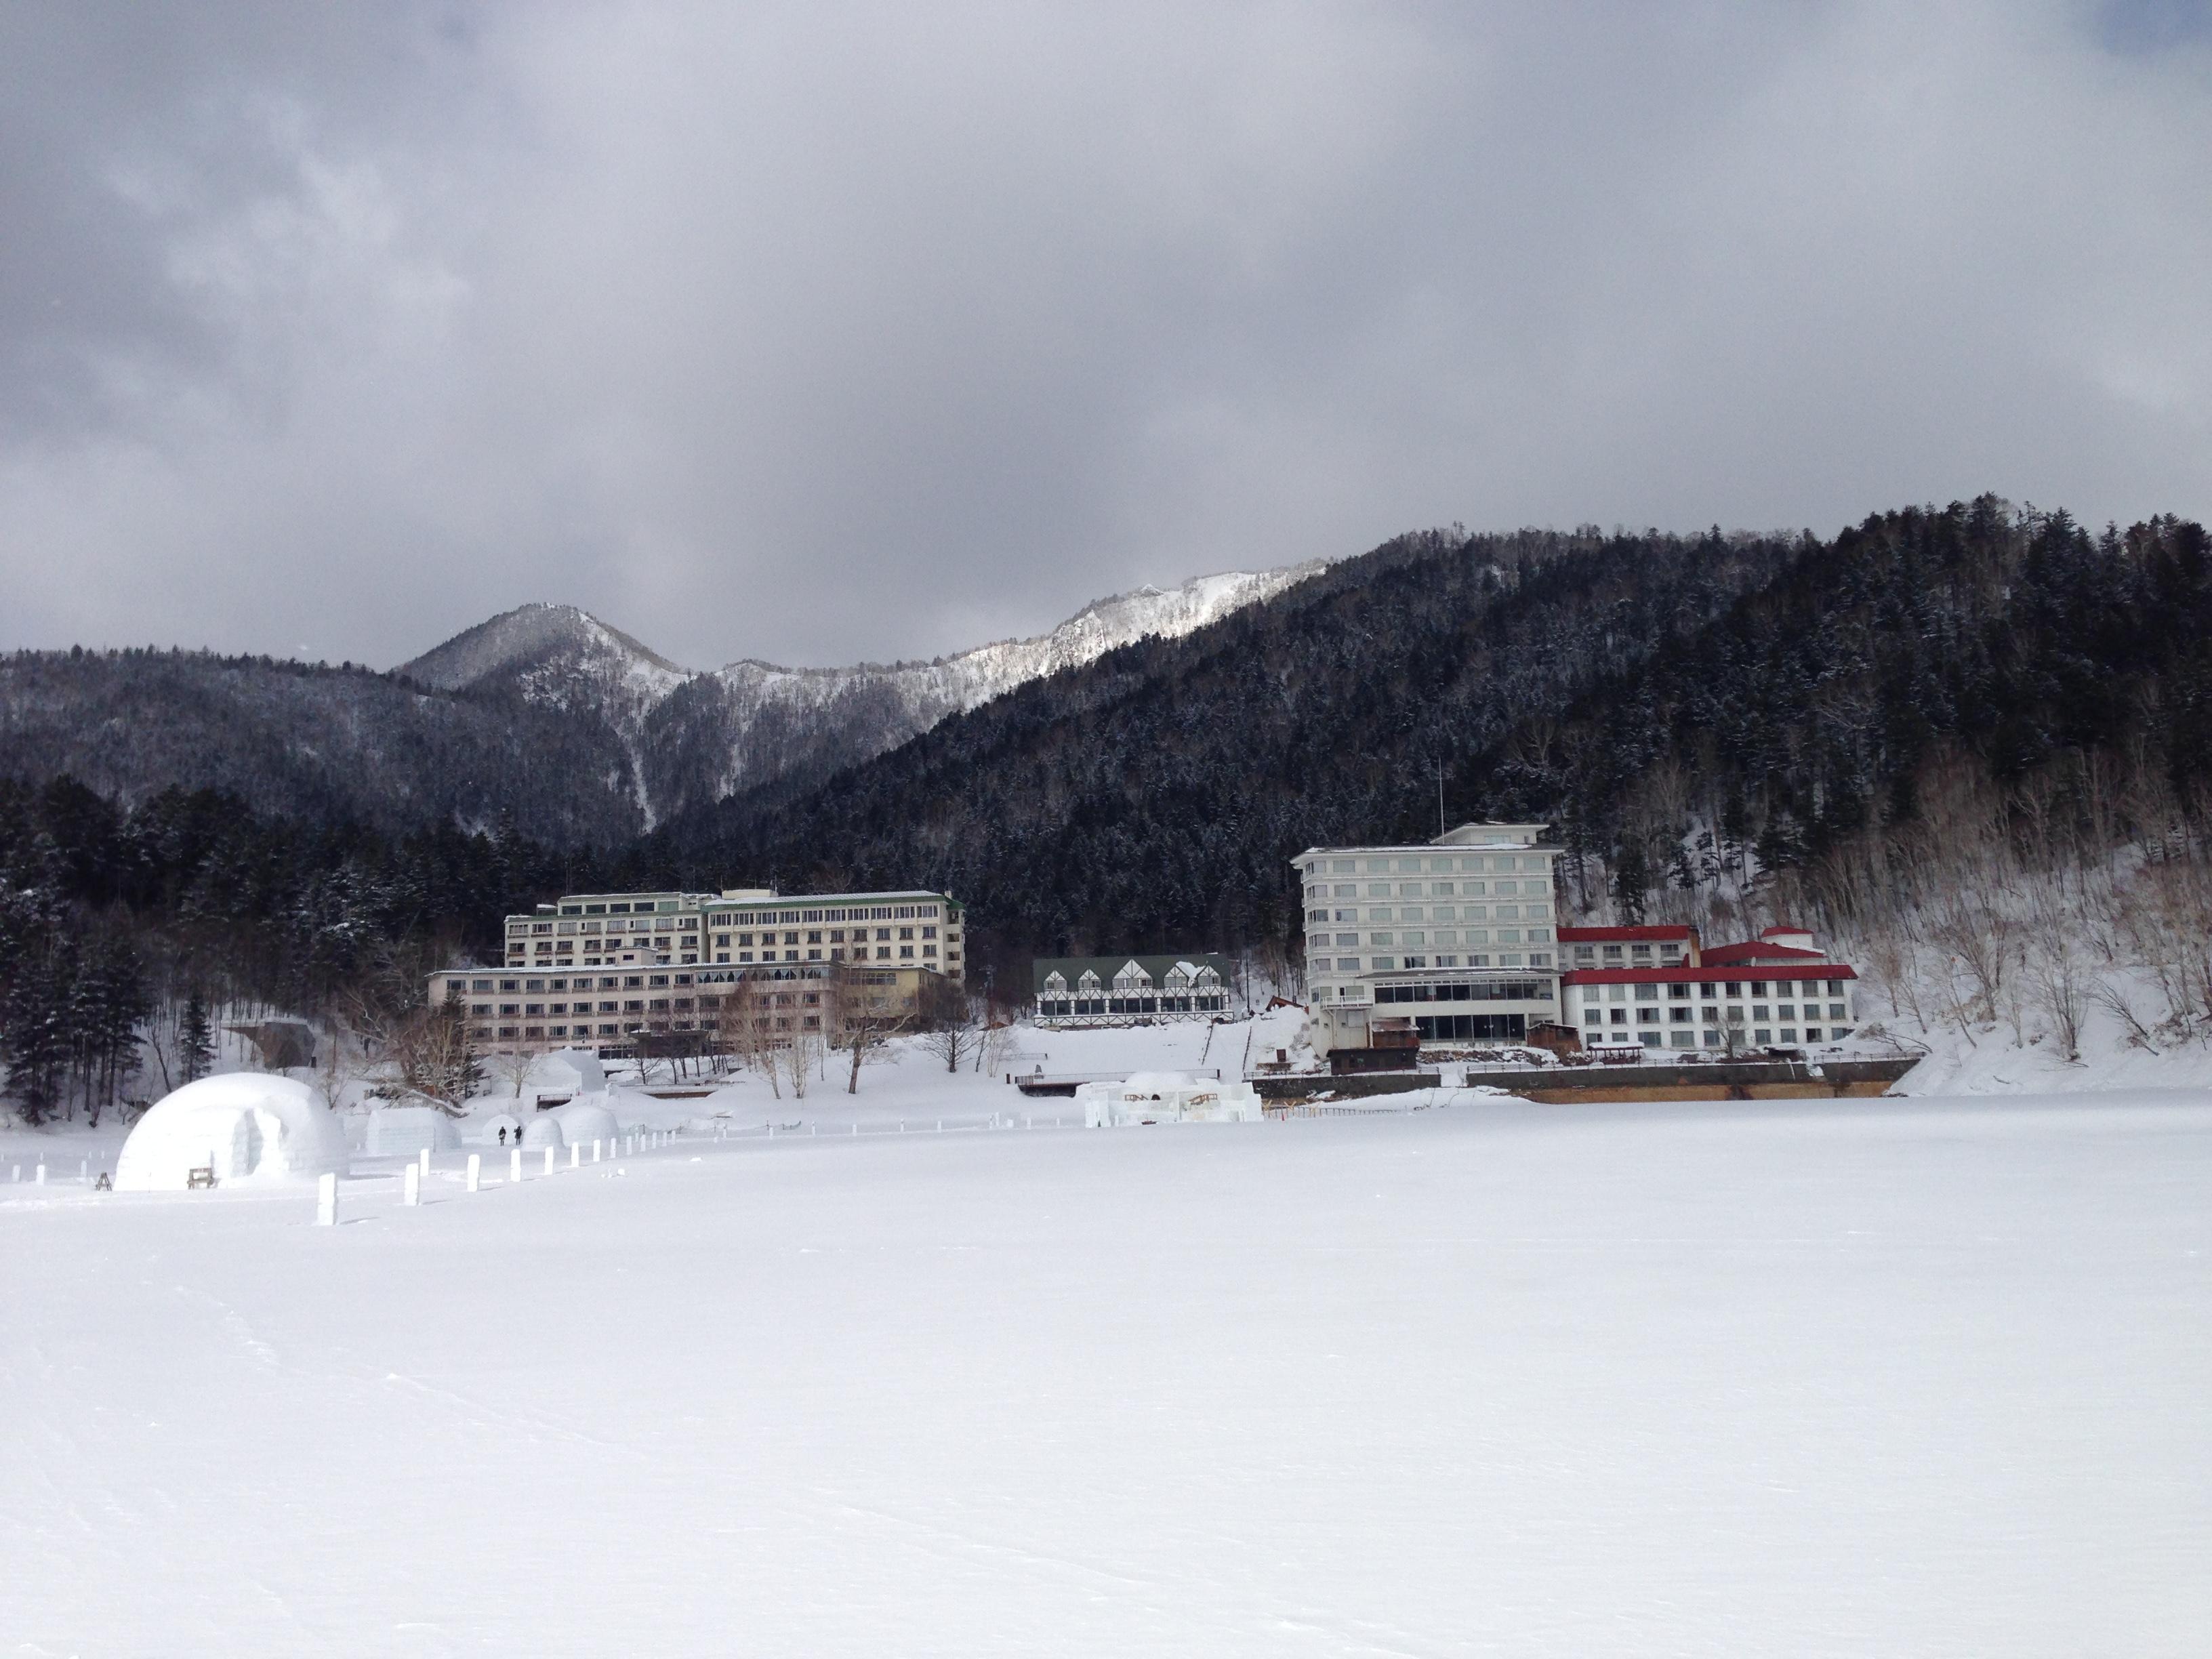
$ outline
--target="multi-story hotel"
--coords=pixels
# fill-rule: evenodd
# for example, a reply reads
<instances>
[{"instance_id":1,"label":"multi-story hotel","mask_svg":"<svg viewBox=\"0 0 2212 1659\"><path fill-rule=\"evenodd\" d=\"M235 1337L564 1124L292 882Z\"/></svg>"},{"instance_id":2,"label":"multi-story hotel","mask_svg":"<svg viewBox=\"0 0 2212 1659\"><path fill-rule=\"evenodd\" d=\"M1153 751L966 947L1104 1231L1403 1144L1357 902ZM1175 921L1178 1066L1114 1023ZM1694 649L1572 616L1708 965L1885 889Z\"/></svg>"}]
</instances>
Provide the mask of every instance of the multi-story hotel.
<instances>
[{"instance_id":1,"label":"multi-story hotel","mask_svg":"<svg viewBox=\"0 0 2212 1659\"><path fill-rule=\"evenodd\" d=\"M768 889L732 889L713 894L674 892L570 895L505 921L506 962L496 969L448 969L430 976L432 1000L462 999L477 1042L496 1048L588 1046L605 1053L629 1053L640 1036L689 1035L702 1040L724 1036L724 1003L740 981L754 979L793 982L777 994L779 1029L798 1033L823 1026L825 988L835 972L857 988L869 1018L894 1018L920 1012L933 983L964 984L964 909L945 894L921 891L786 896Z\"/></svg>"},{"instance_id":2,"label":"multi-story hotel","mask_svg":"<svg viewBox=\"0 0 2212 1659\"><path fill-rule=\"evenodd\" d=\"M1367 1046L1370 1018L1406 1017L1425 1042L1522 1040L1533 1023L1559 1019L1558 942L1552 867L1563 848L1541 842L1543 825L1469 823L1422 845L1312 847L1291 860L1302 880L1311 1042L1317 1051Z\"/></svg>"},{"instance_id":3,"label":"multi-story hotel","mask_svg":"<svg viewBox=\"0 0 2212 1659\"><path fill-rule=\"evenodd\" d=\"M1702 950L1695 929L1680 927L1560 929L1574 964L1564 977L1565 1012L1586 1047L1739 1051L1747 1048L1841 1042L1856 1030L1855 969L1820 948L1809 931L1787 927L1769 927L1756 940Z\"/></svg>"}]
</instances>

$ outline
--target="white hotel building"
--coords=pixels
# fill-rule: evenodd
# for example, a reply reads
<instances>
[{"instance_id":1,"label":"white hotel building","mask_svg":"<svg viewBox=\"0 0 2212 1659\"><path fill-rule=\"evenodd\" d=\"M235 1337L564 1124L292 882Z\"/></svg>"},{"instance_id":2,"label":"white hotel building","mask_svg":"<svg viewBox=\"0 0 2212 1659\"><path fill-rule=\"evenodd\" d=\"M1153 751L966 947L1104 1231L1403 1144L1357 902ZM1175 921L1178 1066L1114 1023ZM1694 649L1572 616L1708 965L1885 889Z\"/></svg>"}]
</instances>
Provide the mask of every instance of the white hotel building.
<instances>
[{"instance_id":1,"label":"white hotel building","mask_svg":"<svg viewBox=\"0 0 2212 1659\"><path fill-rule=\"evenodd\" d=\"M783 896L765 887L701 893L678 891L574 894L505 920L505 959L499 966L444 970L429 976L431 1000L461 1000L479 1045L502 1049L580 1045L624 1054L640 1033L714 1035L722 1029L724 1000L742 979L793 981L794 1008L820 1007L820 982L842 969L863 987L872 1006L890 1013L916 1011L937 980L964 984L964 906L945 894L921 890Z\"/></svg>"},{"instance_id":2,"label":"white hotel building","mask_svg":"<svg viewBox=\"0 0 2212 1659\"><path fill-rule=\"evenodd\" d=\"M1532 1024L1559 1020L1559 963L1553 867L1563 848L1541 843L1542 824L1470 823L1456 827L1426 845L1312 847L1291 860L1302 880L1311 1042L1317 1051L1367 1046L1370 1018L1409 1017L1424 1042L1510 1042L1523 1039Z\"/></svg>"}]
</instances>

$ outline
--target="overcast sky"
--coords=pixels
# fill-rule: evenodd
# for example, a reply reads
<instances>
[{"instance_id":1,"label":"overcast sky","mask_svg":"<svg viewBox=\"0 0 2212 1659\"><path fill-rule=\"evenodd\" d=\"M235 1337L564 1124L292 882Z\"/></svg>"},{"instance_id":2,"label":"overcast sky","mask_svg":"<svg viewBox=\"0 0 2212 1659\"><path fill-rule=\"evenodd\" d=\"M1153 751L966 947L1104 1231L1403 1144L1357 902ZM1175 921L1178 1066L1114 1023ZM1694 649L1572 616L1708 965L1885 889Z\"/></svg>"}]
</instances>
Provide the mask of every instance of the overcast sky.
<instances>
[{"instance_id":1,"label":"overcast sky","mask_svg":"<svg viewBox=\"0 0 2212 1659\"><path fill-rule=\"evenodd\" d=\"M1399 530L1441 523L1836 528L1881 507L1996 491L2091 520L2212 512L2212 29L2203 4L1383 5L797 5L0 3L0 645L179 643L391 665L498 611L534 598L578 603L687 665L921 656L1045 628L1091 599L1140 583L1362 550Z\"/></svg>"}]
</instances>

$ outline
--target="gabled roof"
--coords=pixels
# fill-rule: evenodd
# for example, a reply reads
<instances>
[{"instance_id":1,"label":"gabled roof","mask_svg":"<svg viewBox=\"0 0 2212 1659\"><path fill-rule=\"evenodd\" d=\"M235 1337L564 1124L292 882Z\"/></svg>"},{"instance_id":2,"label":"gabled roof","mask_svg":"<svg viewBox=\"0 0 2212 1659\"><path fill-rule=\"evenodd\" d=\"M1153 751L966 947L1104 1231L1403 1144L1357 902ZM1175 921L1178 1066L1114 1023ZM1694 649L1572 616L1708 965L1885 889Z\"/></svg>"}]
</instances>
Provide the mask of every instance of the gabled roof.
<instances>
[{"instance_id":1,"label":"gabled roof","mask_svg":"<svg viewBox=\"0 0 2212 1659\"><path fill-rule=\"evenodd\" d=\"M1231 969L1226 958L1216 953L1126 954L1086 958L1036 958L1032 965L1032 994L1042 994L1048 975L1057 970L1072 989L1085 971L1095 972L1103 988L1110 994L1114 978L1133 962L1151 975L1153 989L1162 988L1170 972L1179 964L1187 964L1191 970L1210 967L1225 986Z\"/></svg>"}]
</instances>

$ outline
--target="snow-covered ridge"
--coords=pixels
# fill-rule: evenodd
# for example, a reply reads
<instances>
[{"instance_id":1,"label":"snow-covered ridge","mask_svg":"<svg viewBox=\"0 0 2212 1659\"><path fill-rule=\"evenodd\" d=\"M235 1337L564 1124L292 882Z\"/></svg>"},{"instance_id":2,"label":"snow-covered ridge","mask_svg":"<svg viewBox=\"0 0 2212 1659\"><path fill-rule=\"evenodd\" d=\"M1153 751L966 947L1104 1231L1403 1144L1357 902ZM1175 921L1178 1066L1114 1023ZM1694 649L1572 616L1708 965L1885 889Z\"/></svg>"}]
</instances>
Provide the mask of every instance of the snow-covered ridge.
<instances>
[{"instance_id":1,"label":"snow-covered ridge","mask_svg":"<svg viewBox=\"0 0 2212 1659\"><path fill-rule=\"evenodd\" d=\"M1180 638L1306 579L1324 567L1316 562L1273 571L1216 573L1164 590L1150 586L1096 601L1042 636L1000 641L937 659L800 669L744 659L709 672L684 669L574 605L529 604L484 622L404 665L397 672L442 690L503 694L532 705L605 721L630 753L635 796L649 823L672 811L798 771L818 772L866 758L917 735L948 715L973 708L1032 679L1090 663L1109 651L1149 636Z\"/></svg>"}]
</instances>

